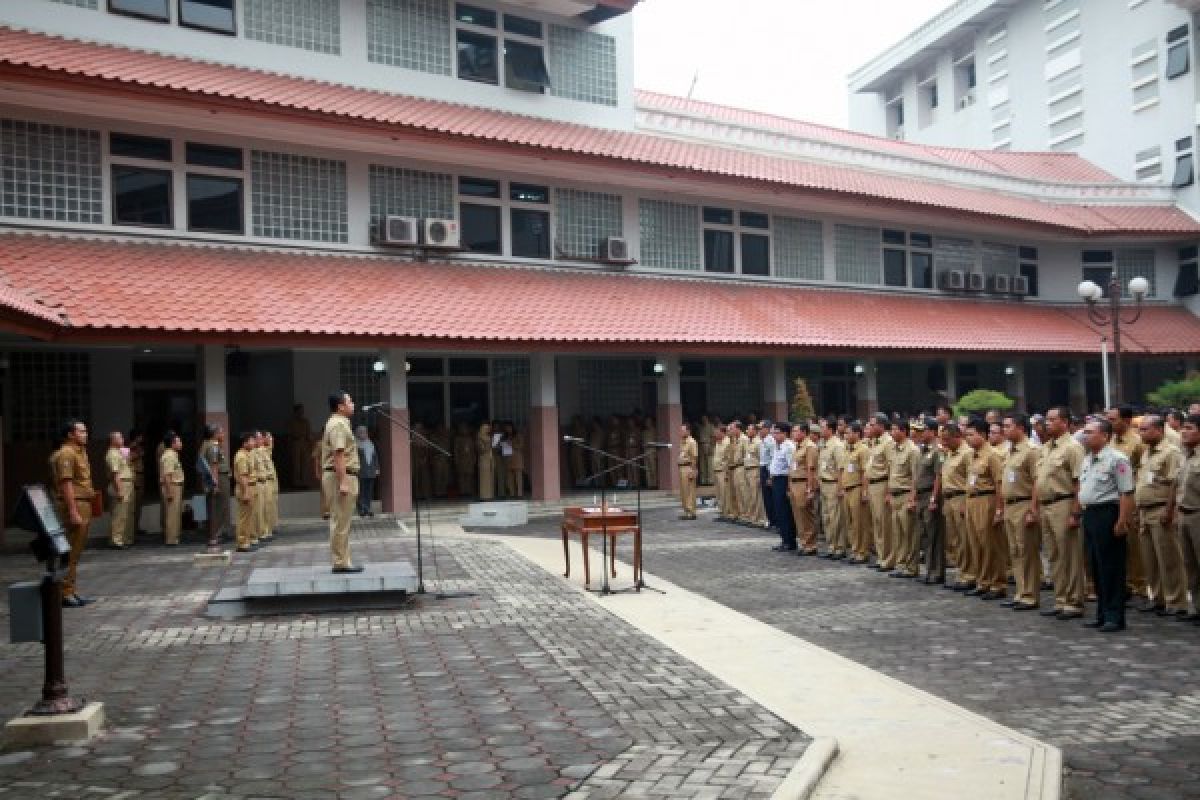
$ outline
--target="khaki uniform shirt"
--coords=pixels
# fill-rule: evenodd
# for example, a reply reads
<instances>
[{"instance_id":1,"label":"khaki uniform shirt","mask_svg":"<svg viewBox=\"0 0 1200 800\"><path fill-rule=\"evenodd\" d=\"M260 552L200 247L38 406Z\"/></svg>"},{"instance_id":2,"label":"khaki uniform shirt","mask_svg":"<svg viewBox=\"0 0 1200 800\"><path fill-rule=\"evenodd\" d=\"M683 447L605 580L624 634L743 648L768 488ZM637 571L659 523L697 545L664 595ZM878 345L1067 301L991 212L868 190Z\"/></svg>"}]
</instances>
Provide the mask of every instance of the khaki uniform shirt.
<instances>
[{"instance_id":1,"label":"khaki uniform shirt","mask_svg":"<svg viewBox=\"0 0 1200 800\"><path fill-rule=\"evenodd\" d=\"M844 443L836 437L832 437L824 442L819 448L818 468L817 473L819 480L823 482L838 481L846 459L846 449Z\"/></svg>"},{"instance_id":2,"label":"khaki uniform shirt","mask_svg":"<svg viewBox=\"0 0 1200 800\"><path fill-rule=\"evenodd\" d=\"M1135 503L1140 507L1151 505L1161 505L1172 501L1175 491L1175 482L1179 476L1182 463L1182 456L1179 449L1167 443L1165 439L1152 446L1144 446L1140 466L1136 471Z\"/></svg>"},{"instance_id":3,"label":"khaki uniform shirt","mask_svg":"<svg viewBox=\"0 0 1200 800\"><path fill-rule=\"evenodd\" d=\"M968 490L971 497L986 492L999 490L1003 477L1004 461L1003 455L995 448L986 443L972 455L968 473Z\"/></svg>"},{"instance_id":4,"label":"khaki uniform shirt","mask_svg":"<svg viewBox=\"0 0 1200 800\"><path fill-rule=\"evenodd\" d=\"M133 484L133 472L129 461L122 455L120 450L116 448L111 448L106 452L105 461L110 482L115 478L116 482L122 484L126 483ZM126 487L122 487L123 492Z\"/></svg>"},{"instance_id":5,"label":"khaki uniform shirt","mask_svg":"<svg viewBox=\"0 0 1200 800\"><path fill-rule=\"evenodd\" d=\"M276 474L275 465L273 459L273 446L264 446L262 449L262 463L267 480L272 481L276 479Z\"/></svg>"},{"instance_id":6,"label":"khaki uniform shirt","mask_svg":"<svg viewBox=\"0 0 1200 800\"><path fill-rule=\"evenodd\" d=\"M724 472L726 468L727 455L730 443L729 437L726 437L718 441L715 441L713 446L712 465L713 472Z\"/></svg>"},{"instance_id":7,"label":"khaki uniform shirt","mask_svg":"<svg viewBox=\"0 0 1200 800\"><path fill-rule=\"evenodd\" d=\"M323 470L333 471L335 453L339 450L343 452L345 460L345 467L348 474L357 474L360 467L357 444L349 420L341 414L336 413L331 415L325 426L322 441Z\"/></svg>"},{"instance_id":8,"label":"khaki uniform shirt","mask_svg":"<svg viewBox=\"0 0 1200 800\"><path fill-rule=\"evenodd\" d=\"M888 462L889 466L888 485L888 492L906 490L912 490L915 485L921 454L919 448L910 440L906 439L903 444L895 443L889 448Z\"/></svg>"},{"instance_id":9,"label":"khaki uniform shirt","mask_svg":"<svg viewBox=\"0 0 1200 800\"><path fill-rule=\"evenodd\" d=\"M937 477L941 471L944 460L944 452L936 445L917 445L919 453L915 482L918 493L931 492Z\"/></svg>"},{"instance_id":10,"label":"khaki uniform shirt","mask_svg":"<svg viewBox=\"0 0 1200 800\"><path fill-rule=\"evenodd\" d=\"M236 496L240 499L248 499L254 496L256 481L251 454L244 449L239 449L235 455L233 471L237 481ZM242 487L245 482L245 488Z\"/></svg>"},{"instance_id":11,"label":"khaki uniform shirt","mask_svg":"<svg viewBox=\"0 0 1200 800\"><path fill-rule=\"evenodd\" d=\"M159 472L160 480L173 485L179 485L184 483L185 478L183 469L178 453L172 448L165 448L159 461Z\"/></svg>"},{"instance_id":12,"label":"khaki uniform shirt","mask_svg":"<svg viewBox=\"0 0 1200 800\"><path fill-rule=\"evenodd\" d=\"M745 467L757 470L759 466L759 458L760 448L762 441L761 437L757 436L747 442L744 453L742 465Z\"/></svg>"},{"instance_id":13,"label":"khaki uniform shirt","mask_svg":"<svg viewBox=\"0 0 1200 800\"><path fill-rule=\"evenodd\" d=\"M52 454L49 462L53 481L53 495L60 504L65 501L62 496L62 482L69 479L73 485L76 501L90 501L94 493L91 477L90 463L83 448L73 444L65 444Z\"/></svg>"},{"instance_id":14,"label":"khaki uniform shirt","mask_svg":"<svg viewBox=\"0 0 1200 800\"><path fill-rule=\"evenodd\" d=\"M841 488L845 490L856 488L862 484L872 458L871 450L865 442L861 441L852 446L847 445L843 451L844 455L842 462L843 468L841 474Z\"/></svg>"},{"instance_id":15,"label":"khaki uniform shirt","mask_svg":"<svg viewBox=\"0 0 1200 800\"><path fill-rule=\"evenodd\" d=\"M1180 449L1181 454L1184 448L1180 432L1176 430L1167 424L1164 424L1164 437L1166 442Z\"/></svg>"},{"instance_id":16,"label":"khaki uniform shirt","mask_svg":"<svg viewBox=\"0 0 1200 800\"><path fill-rule=\"evenodd\" d=\"M1200 446L1188 453L1183 463L1178 483L1178 503L1182 509L1193 511L1200 510Z\"/></svg>"},{"instance_id":17,"label":"khaki uniform shirt","mask_svg":"<svg viewBox=\"0 0 1200 800\"><path fill-rule=\"evenodd\" d=\"M806 436L796 447L792 462L789 478L792 481L806 482L808 478L808 471L811 466L815 474L818 468L820 448Z\"/></svg>"},{"instance_id":18,"label":"khaki uniform shirt","mask_svg":"<svg viewBox=\"0 0 1200 800\"><path fill-rule=\"evenodd\" d=\"M1074 493L1074 481L1079 479L1085 454L1083 448L1068 432L1046 443L1040 448L1036 486L1039 502L1048 502L1061 495L1070 495Z\"/></svg>"},{"instance_id":19,"label":"khaki uniform shirt","mask_svg":"<svg viewBox=\"0 0 1200 800\"><path fill-rule=\"evenodd\" d=\"M890 434L885 433L869 443L869 462L866 476L871 483L879 482L889 477L890 465L889 461L894 442Z\"/></svg>"},{"instance_id":20,"label":"khaki uniform shirt","mask_svg":"<svg viewBox=\"0 0 1200 800\"><path fill-rule=\"evenodd\" d=\"M695 438L690 435L683 440L680 451L678 462L679 466L696 466L698 459L698 446Z\"/></svg>"},{"instance_id":21,"label":"khaki uniform shirt","mask_svg":"<svg viewBox=\"0 0 1200 800\"><path fill-rule=\"evenodd\" d=\"M1115 434L1111 437L1110 446L1124 454L1135 471L1140 469L1141 461L1144 456L1146 448L1139 434L1132 430L1128 430L1120 436Z\"/></svg>"},{"instance_id":22,"label":"khaki uniform shirt","mask_svg":"<svg viewBox=\"0 0 1200 800\"><path fill-rule=\"evenodd\" d=\"M1037 475L1038 449L1027 439L1010 447L1004 462L1004 472L1003 491L1006 501L1031 500Z\"/></svg>"},{"instance_id":23,"label":"khaki uniform shirt","mask_svg":"<svg viewBox=\"0 0 1200 800\"><path fill-rule=\"evenodd\" d=\"M727 469L736 469L743 466L745 458L745 452L747 447L748 439L743 432L735 438L731 437L726 437L730 442L729 448L726 452L726 465Z\"/></svg>"},{"instance_id":24,"label":"khaki uniform shirt","mask_svg":"<svg viewBox=\"0 0 1200 800\"><path fill-rule=\"evenodd\" d=\"M957 450L946 452L942 467L941 478L941 488L944 495L948 494L952 496L965 493L968 487L968 475L973 453L972 449L963 441Z\"/></svg>"}]
</instances>

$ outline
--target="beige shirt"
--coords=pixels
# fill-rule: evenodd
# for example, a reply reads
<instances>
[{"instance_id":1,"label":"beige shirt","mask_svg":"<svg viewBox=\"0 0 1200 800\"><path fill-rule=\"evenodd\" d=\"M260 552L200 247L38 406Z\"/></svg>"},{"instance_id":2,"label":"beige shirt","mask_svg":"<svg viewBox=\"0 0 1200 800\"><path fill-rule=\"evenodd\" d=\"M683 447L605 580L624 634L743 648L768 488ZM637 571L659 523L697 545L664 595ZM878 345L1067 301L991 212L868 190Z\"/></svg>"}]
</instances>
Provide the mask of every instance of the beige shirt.
<instances>
[{"instance_id":1,"label":"beige shirt","mask_svg":"<svg viewBox=\"0 0 1200 800\"><path fill-rule=\"evenodd\" d=\"M179 458L179 454L172 448L168 448L163 451L160 461L160 466L159 470L160 480L175 485L179 485L184 483L184 472Z\"/></svg>"},{"instance_id":2,"label":"beige shirt","mask_svg":"<svg viewBox=\"0 0 1200 800\"><path fill-rule=\"evenodd\" d=\"M1010 447L1005 459L1004 470L1003 492L1006 500L1031 499L1037 474L1038 451L1027 439Z\"/></svg>"},{"instance_id":3,"label":"beige shirt","mask_svg":"<svg viewBox=\"0 0 1200 800\"><path fill-rule=\"evenodd\" d=\"M888 464L889 462L888 491L913 490L921 457L921 450L910 440L906 439L903 444L895 443L889 448Z\"/></svg>"},{"instance_id":4,"label":"beige shirt","mask_svg":"<svg viewBox=\"0 0 1200 800\"><path fill-rule=\"evenodd\" d=\"M1196 447L1184 460L1178 482L1179 486L1178 494L1180 507L1194 511L1200 510L1200 447Z\"/></svg>"},{"instance_id":5,"label":"beige shirt","mask_svg":"<svg viewBox=\"0 0 1200 800\"><path fill-rule=\"evenodd\" d=\"M339 450L344 453L346 472L351 473L357 473L360 468L357 444L349 421L345 416L336 413L331 415L325 426L322 443L323 469L328 470L334 470L334 455Z\"/></svg>"},{"instance_id":6,"label":"beige shirt","mask_svg":"<svg viewBox=\"0 0 1200 800\"><path fill-rule=\"evenodd\" d=\"M1004 459L1000 451L985 443L980 449L973 452L968 472L968 491L971 496L976 496L985 492L993 492L998 489L1002 481L1004 465Z\"/></svg>"},{"instance_id":7,"label":"beige shirt","mask_svg":"<svg viewBox=\"0 0 1200 800\"><path fill-rule=\"evenodd\" d=\"M869 467L872 456L871 451L865 442L861 441L852 446L848 445L843 449L844 456L842 460L842 465L840 487L846 490L854 489L862 485L864 479L864 475Z\"/></svg>"},{"instance_id":8,"label":"beige shirt","mask_svg":"<svg viewBox=\"0 0 1200 800\"><path fill-rule=\"evenodd\" d=\"M1179 475L1182 464L1182 456L1179 449L1167 443L1165 439L1152 446L1145 446L1142 454L1140 467L1136 471L1135 503L1140 507L1148 505L1163 504L1171 501L1174 495L1175 483Z\"/></svg>"},{"instance_id":9,"label":"beige shirt","mask_svg":"<svg viewBox=\"0 0 1200 800\"><path fill-rule=\"evenodd\" d=\"M124 457L119 449L115 448L111 448L106 452L105 461L108 470L110 482L115 477L118 483L132 483L133 479L133 473L132 468L128 460Z\"/></svg>"},{"instance_id":10,"label":"beige shirt","mask_svg":"<svg viewBox=\"0 0 1200 800\"><path fill-rule=\"evenodd\" d=\"M1048 442L1040 447L1036 485L1039 502L1047 502L1059 495L1073 494L1075 490L1074 485L1081 473L1084 454L1082 446L1067 432L1059 437Z\"/></svg>"},{"instance_id":11,"label":"beige shirt","mask_svg":"<svg viewBox=\"0 0 1200 800\"><path fill-rule=\"evenodd\" d=\"M726 469L727 456L730 444L729 438L727 437L713 443L712 470L715 472L724 472Z\"/></svg>"},{"instance_id":12,"label":"beige shirt","mask_svg":"<svg viewBox=\"0 0 1200 800\"><path fill-rule=\"evenodd\" d=\"M941 475L941 489L944 494L962 494L968 489L968 474L973 451L966 443L962 442L957 450L946 452Z\"/></svg>"},{"instance_id":13,"label":"beige shirt","mask_svg":"<svg viewBox=\"0 0 1200 800\"><path fill-rule=\"evenodd\" d=\"M844 465L846 457L846 448L843 442L836 437L832 437L821 444L818 465L818 478L822 481L837 481Z\"/></svg>"},{"instance_id":14,"label":"beige shirt","mask_svg":"<svg viewBox=\"0 0 1200 800\"><path fill-rule=\"evenodd\" d=\"M69 480L73 483L76 501L90 501L94 493L91 478L90 464L84 449L72 443L64 445L54 452L49 462L54 484L53 493L56 500L62 502L62 481Z\"/></svg>"},{"instance_id":15,"label":"beige shirt","mask_svg":"<svg viewBox=\"0 0 1200 800\"><path fill-rule=\"evenodd\" d=\"M698 459L698 446L695 438L689 435L682 441L678 463L681 466L695 466Z\"/></svg>"},{"instance_id":16,"label":"beige shirt","mask_svg":"<svg viewBox=\"0 0 1200 800\"><path fill-rule=\"evenodd\" d=\"M890 451L895 444L889 433L885 433L869 443L869 462L867 470L867 477L870 482L877 482L888 477L890 472Z\"/></svg>"}]
</instances>

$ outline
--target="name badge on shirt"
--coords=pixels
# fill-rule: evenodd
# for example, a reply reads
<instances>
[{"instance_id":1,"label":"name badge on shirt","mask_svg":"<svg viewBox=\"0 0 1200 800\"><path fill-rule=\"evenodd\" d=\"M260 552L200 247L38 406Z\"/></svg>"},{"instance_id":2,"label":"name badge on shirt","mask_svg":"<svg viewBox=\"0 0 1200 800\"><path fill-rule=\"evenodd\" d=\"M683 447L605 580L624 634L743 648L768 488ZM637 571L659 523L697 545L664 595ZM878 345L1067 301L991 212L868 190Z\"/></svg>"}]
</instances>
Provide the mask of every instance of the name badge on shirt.
<instances>
[{"instance_id":1,"label":"name badge on shirt","mask_svg":"<svg viewBox=\"0 0 1200 800\"><path fill-rule=\"evenodd\" d=\"M1155 477L1155 472L1151 470L1147 470L1145 474L1145 483L1148 485L1154 483Z\"/></svg>"},{"instance_id":2,"label":"name badge on shirt","mask_svg":"<svg viewBox=\"0 0 1200 800\"><path fill-rule=\"evenodd\" d=\"M976 485L977 475L969 475L968 480L968 485L972 487Z\"/></svg>"},{"instance_id":3,"label":"name badge on shirt","mask_svg":"<svg viewBox=\"0 0 1200 800\"><path fill-rule=\"evenodd\" d=\"M1006 481L1009 483L1016 483L1017 477L1015 470L1008 470L1006 473Z\"/></svg>"},{"instance_id":4,"label":"name badge on shirt","mask_svg":"<svg viewBox=\"0 0 1200 800\"><path fill-rule=\"evenodd\" d=\"M853 464L847 464L846 467L846 471L849 473L854 473L855 471L855 465Z\"/></svg>"}]
</instances>

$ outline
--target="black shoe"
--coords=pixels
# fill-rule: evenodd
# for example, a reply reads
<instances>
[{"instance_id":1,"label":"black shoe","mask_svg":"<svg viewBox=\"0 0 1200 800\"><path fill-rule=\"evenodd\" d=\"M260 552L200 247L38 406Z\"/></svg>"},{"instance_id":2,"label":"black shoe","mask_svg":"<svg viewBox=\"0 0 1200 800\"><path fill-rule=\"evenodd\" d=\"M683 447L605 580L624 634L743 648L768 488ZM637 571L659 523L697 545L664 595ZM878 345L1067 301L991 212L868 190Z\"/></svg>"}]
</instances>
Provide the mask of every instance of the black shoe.
<instances>
[{"instance_id":1,"label":"black shoe","mask_svg":"<svg viewBox=\"0 0 1200 800\"><path fill-rule=\"evenodd\" d=\"M833 552L828 552L819 556L819 557L824 559L831 560L837 557Z\"/></svg>"},{"instance_id":2,"label":"black shoe","mask_svg":"<svg viewBox=\"0 0 1200 800\"><path fill-rule=\"evenodd\" d=\"M1039 612L1040 615L1046 617L1056 617L1060 614L1060 609L1051 608Z\"/></svg>"},{"instance_id":3,"label":"black shoe","mask_svg":"<svg viewBox=\"0 0 1200 800\"><path fill-rule=\"evenodd\" d=\"M974 587L964 591L964 596L982 596L987 593L986 590L982 589L978 587Z\"/></svg>"},{"instance_id":4,"label":"black shoe","mask_svg":"<svg viewBox=\"0 0 1200 800\"><path fill-rule=\"evenodd\" d=\"M254 552L255 548L252 546L245 547L237 547L235 552L242 553L249 553Z\"/></svg>"},{"instance_id":5,"label":"black shoe","mask_svg":"<svg viewBox=\"0 0 1200 800\"><path fill-rule=\"evenodd\" d=\"M77 596L70 596L62 599L62 607L67 608L75 608L82 607L86 604Z\"/></svg>"},{"instance_id":6,"label":"black shoe","mask_svg":"<svg viewBox=\"0 0 1200 800\"><path fill-rule=\"evenodd\" d=\"M956 583L943 583L942 586L943 590L959 591L960 584Z\"/></svg>"},{"instance_id":7,"label":"black shoe","mask_svg":"<svg viewBox=\"0 0 1200 800\"><path fill-rule=\"evenodd\" d=\"M1002 599L1006 596L1004 592L996 590L990 590L981 595L980 596L981 600L988 601Z\"/></svg>"},{"instance_id":8,"label":"black shoe","mask_svg":"<svg viewBox=\"0 0 1200 800\"><path fill-rule=\"evenodd\" d=\"M1012 608L1017 605L1017 601L1014 599L1003 599L999 604L999 606L1007 608Z\"/></svg>"},{"instance_id":9,"label":"black shoe","mask_svg":"<svg viewBox=\"0 0 1200 800\"><path fill-rule=\"evenodd\" d=\"M1038 610L1039 606L1034 604L1018 602L1012 606L1012 611L1031 611Z\"/></svg>"},{"instance_id":10,"label":"black shoe","mask_svg":"<svg viewBox=\"0 0 1200 800\"><path fill-rule=\"evenodd\" d=\"M84 605L89 605L95 602L94 598L93 598L75 593L74 598Z\"/></svg>"},{"instance_id":11,"label":"black shoe","mask_svg":"<svg viewBox=\"0 0 1200 800\"><path fill-rule=\"evenodd\" d=\"M1125 630L1125 625L1116 623L1109 622L1098 628L1098 632L1105 633L1119 632Z\"/></svg>"},{"instance_id":12,"label":"black shoe","mask_svg":"<svg viewBox=\"0 0 1200 800\"><path fill-rule=\"evenodd\" d=\"M1093 628L1093 629L1102 627L1104 624L1101 620L1097 620L1093 619L1095 620L1090 620L1083 623L1083 627L1089 628Z\"/></svg>"},{"instance_id":13,"label":"black shoe","mask_svg":"<svg viewBox=\"0 0 1200 800\"><path fill-rule=\"evenodd\" d=\"M1151 601L1145 600L1140 603L1136 608L1137 611L1144 613L1156 612L1161 610L1165 611L1165 606L1158 606Z\"/></svg>"},{"instance_id":14,"label":"black shoe","mask_svg":"<svg viewBox=\"0 0 1200 800\"><path fill-rule=\"evenodd\" d=\"M1083 615L1082 611L1068 611L1064 610L1057 613L1056 617L1061 620L1081 619Z\"/></svg>"},{"instance_id":15,"label":"black shoe","mask_svg":"<svg viewBox=\"0 0 1200 800\"><path fill-rule=\"evenodd\" d=\"M350 565L352 566L340 567L332 567L332 573L360 573L364 571L364 567L361 565Z\"/></svg>"},{"instance_id":16,"label":"black shoe","mask_svg":"<svg viewBox=\"0 0 1200 800\"><path fill-rule=\"evenodd\" d=\"M790 549L782 545L777 545L770 548L774 552L782 552Z\"/></svg>"},{"instance_id":17,"label":"black shoe","mask_svg":"<svg viewBox=\"0 0 1200 800\"><path fill-rule=\"evenodd\" d=\"M1042 591L1048 591L1053 590L1054 586L1052 581L1043 580L1040 587Z\"/></svg>"}]
</instances>

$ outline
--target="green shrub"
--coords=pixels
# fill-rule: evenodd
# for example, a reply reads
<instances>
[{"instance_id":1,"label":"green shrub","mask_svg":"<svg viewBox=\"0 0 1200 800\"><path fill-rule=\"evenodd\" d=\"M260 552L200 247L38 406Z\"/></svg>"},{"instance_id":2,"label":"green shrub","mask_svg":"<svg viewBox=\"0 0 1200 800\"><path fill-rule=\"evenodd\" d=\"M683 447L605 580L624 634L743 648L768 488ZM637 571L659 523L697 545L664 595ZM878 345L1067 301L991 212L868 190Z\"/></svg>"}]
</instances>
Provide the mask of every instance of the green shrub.
<instances>
[{"instance_id":1,"label":"green shrub","mask_svg":"<svg viewBox=\"0 0 1200 800\"><path fill-rule=\"evenodd\" d=\"M1015 401L999 391L987 389L978 389L969 392L961 397L952 409L955 416L981 414L990 410L1007 411L1013 408Z\"/></svg>"},{"instance_id":2,"label":"green shrub","mask_svg":"<svg viewBox=\"0 0 1200 800\"><path fill-rule=\"evenodd\" d=\"M1168 381L1147 395L1148 401L1157 406L1184 409L1192 403L1200 402L1200 374L1192 374L1182 380Z\"/></svg>"}]
</instances>

